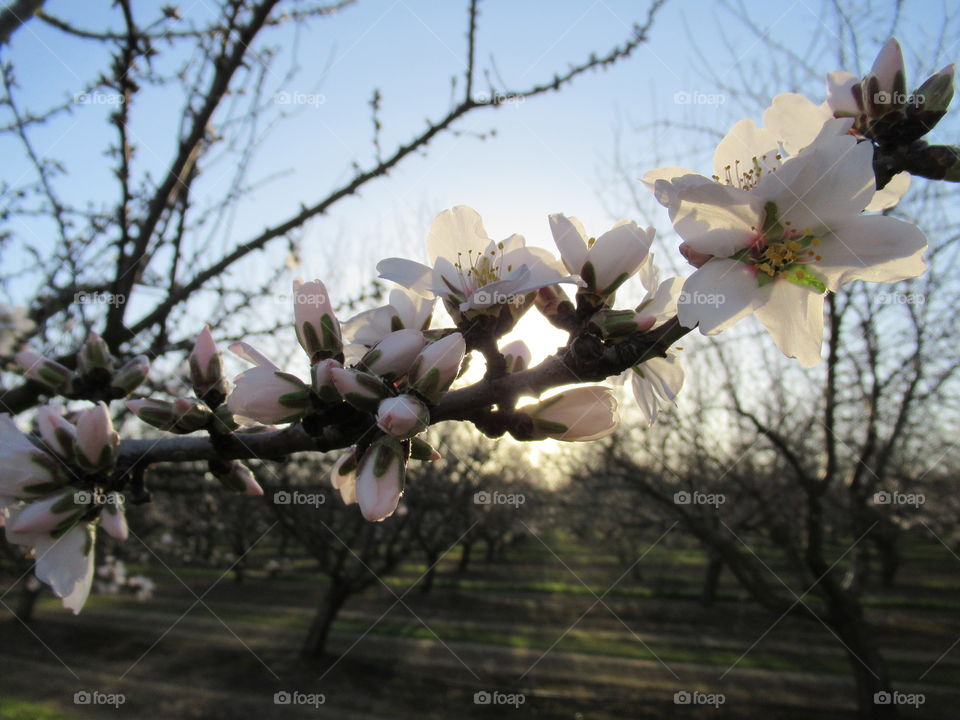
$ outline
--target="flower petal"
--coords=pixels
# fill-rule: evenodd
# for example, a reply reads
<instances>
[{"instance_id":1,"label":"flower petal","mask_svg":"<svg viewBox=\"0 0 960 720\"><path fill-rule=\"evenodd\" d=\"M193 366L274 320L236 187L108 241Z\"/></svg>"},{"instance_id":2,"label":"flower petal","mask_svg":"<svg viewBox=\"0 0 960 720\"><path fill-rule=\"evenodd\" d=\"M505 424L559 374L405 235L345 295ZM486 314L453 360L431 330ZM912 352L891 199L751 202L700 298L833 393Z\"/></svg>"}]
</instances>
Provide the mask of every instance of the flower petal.
<instances>
[{"instance_id":1,"label":"flower petal","mask_svg":"<svg viewBox=\"0 0 960 720\"><path fill-rule=\"evenodd\" d=\"M760 295L754 269L746 264L735 260L715 258L702 266L685 281L678 305L678 318L681 325L690 328L698 325L702 334L709 335L721 332L752 312L763 300Z\"/></svg>"},{"instance_id":2,"label":"flower petal","mask_svg":"<svg viewBox=\"0 0 960 720\"><path fill-rule=\"evenodd\" d=\"M824 323L823 311L824 295L812 289L777 279L763 288L764 294L768 295L767 302L756 309L756 316L770 333L779 349L788 357L795 358L806 368L820 363Z\"/></svg>"},{"instance_id":3,"label":"flower petal","mask_svg":"<svg viewBox=\"0 0 960 720\"><path fill-rule=\"evenodd\" d=\"M728 257L748 245L755 239L762 217L762 205L759 197L752 193L728 186L711 183L688 188L679 192L675 207L671 207L671 218L678 234L697 251L722 257Z\"/></svg>"},{"instance_id":4,"label":"flower petal","mask_svg":"<svg viewBox=\"0 0 960 720\"><path fill-rule=\"evenodd\" d=\"M864 280L874 282L894 282L921 275L927 269L922 255L927 247L927 238L915 225L890 217L877 215L855 217L846 224L833 228L833 234L825 237L818 251L822 259L812 264L827 280L828 286L832 291L853 280Z\"/></svg>"},{"instance_id":5,"label":"flower petal","mask_svg":"<svg viewBox=\"0 0 960 720\"><path fill-rule=\"evenodd\" d=\"M586 241L586 233L580 221L575 218L569 218L561 214L551 214L549 218L550 228L555 242L567 271L573 274L579 274L586 260L588 252Z\"/></svg>"},{"instance_id":6,"label":"flower petal","mask_svg":"<svg viewBox=\"0 0 960 720\"><path fill-rule=\"evenodd\" d=\"M422 264L411 260L400 258L389 258L379 261L376 267L381 278L393 281L420 295L428 297L433 294L431 284L433 271L431 267Z\"/></svg>"},{"instance_id":7,"label":"flower petal","mask_svg":"<svg viewBox=\"0 0 960 720\"><path fill-rule=\"evenodd\" d=\"M439 213L431 225L427 238L428 261L435 264L438 258L443 257L455 260L462 254L466 265L470 254L477 256L482 255L490 241L480 216L475 210L466 206L457 206Z\"/></svg>"}]
</instances>

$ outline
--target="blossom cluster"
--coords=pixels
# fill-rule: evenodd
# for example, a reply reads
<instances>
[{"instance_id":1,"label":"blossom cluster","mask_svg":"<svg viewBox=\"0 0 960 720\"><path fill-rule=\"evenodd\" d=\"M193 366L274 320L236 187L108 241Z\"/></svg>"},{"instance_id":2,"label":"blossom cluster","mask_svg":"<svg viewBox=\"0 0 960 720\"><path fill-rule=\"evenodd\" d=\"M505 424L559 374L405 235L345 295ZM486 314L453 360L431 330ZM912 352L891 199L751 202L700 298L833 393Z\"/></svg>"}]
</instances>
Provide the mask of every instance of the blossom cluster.
<instances>
[{"instance_id":1,"label":"blossom cluster","mask_svg":"<svg viewBox=\"0 0 960 720\"><path fill-rule=\"evenodd\" d=\"M621 420L614 387L581 381L571 370L562 381L542 381L555 367L593 367L592 377L626 378L646 423L677 401L685 377L673 343L691 328L712 336L755 314L783 353L810 367L821 360L825 296L852 281L895 282L923 274L926 238L916 226L884 214L909 188L909 174L889 172L881 158L925 135L945 112L953 93L953 66L938 72L908 97L901 48L891 39L865 78L835 71L827 76L827 97L820 106L798 94L778 94L757 125L751 118L737 122L717 146L709 176L676 166L647 172L642 181L666 209L680 241L679 252L695 270L686 278L661 278L651 252L655 231L625 220L594 236L574 217L552 214L547 221L557 252L529 245L520 234L491 240L477 211L461 205L438 214L426 235L427 264L404 258L387 258L377 265L381 278L394 282L386 304L341 321L323 281L293 281L293 328L301 350L302 374L288 371L246 341L233 342L229 349L251 366L228 383L221 351L208 327L199 332L187 362L193 397L126 399L125 408L145 423L171 434L207 433L214 449L245 434L292 423L313 439L345 438L330 477L346 505L356 504L367 521L382 521L397 511L410 461L432 462L441 457L422 436L457 396L475 398L469 413L459 415L492 436L509 432L521 440L591 441L610 435ZM121 541L128 535L123 500L133 486L141 493L143 480L118 463L122 450L108 403L131 396L148 376L149 364L141 355L116 364L104 340L92 333L78 353L74 369L24 347L14 355L25 376L51 394L86 403L81 410L50 404L37 410L33 434L24 434L9 416L0 415L0 518L10 542L26 546L36 555L35 574L77 613L94 583L94 542L98 527ZM566 347L534 368L527 344L503 339L532 308L570 335ZM236 459L209 460L209 472L228 489L256 497L265 494L250 467ZM11 352L32 326L24 309L1 307L0 356ZM464 389L467 362L474 352L486 361L483 379ZM619 308L617 297L632 278L640 304ZM442 307L452 324L434 326ZM601 366L597 357L619 358Z\"/></svg>"}]
</instances>

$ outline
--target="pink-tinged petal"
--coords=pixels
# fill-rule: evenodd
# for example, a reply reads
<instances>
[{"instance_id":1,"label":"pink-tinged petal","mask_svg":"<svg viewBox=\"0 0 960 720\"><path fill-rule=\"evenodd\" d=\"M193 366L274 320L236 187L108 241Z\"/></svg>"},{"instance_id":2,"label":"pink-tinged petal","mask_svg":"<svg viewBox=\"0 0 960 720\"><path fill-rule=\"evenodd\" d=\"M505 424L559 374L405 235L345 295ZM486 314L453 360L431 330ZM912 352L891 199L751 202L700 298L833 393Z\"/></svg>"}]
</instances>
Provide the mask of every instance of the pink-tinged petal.
<instances>
[{"instance_id":1,"label":"pink-tinged petal","mask_svg":"<svg viewBox=\"0 0 960 720\"><path fill-rule=\"evenodd\" d=\"M754 269L746 264L735 260L717 258L707 263L691 275L685 282L677 306L679 323L685 327L692 328L698 325L702 334L709 335L718 333L734 324L751 313L762 302Z\"/></svg>"},{"instance_id":2,"label":"pink-tinged petal","mask_svg":"<svg viewBox=\"0 0 960 720\"><path fill-rule=\"evenodd\" d=\"M678 234L696 251L722 257L727 257L748 246L755 240L762 218L762 202L755 194L727 186L712 183L708 185L698 185L679 192L676 205L671 210L671 218Z\"/></svg>"},{"instance_id":3,"label":"pink-tinged petal","mask_svg":"<svg viewBox=\"0 0 960 720\"><path fill-rule=\"evenodd\" d=\"M893 176L884 188L876 191L865 210L869 212L878 212L895 206L906 193L910 187L911 179L909 172L901 172Z\"/></svg>"},{"instance_id":4,"label":"pink-tinged petal","mask_svg":"<svg viewBox=\"0 0 960 720\"><path fill-rule=\"evenodd\" d=\"M824 295L810 288L799 286L778 278L761 289L768 300L756 310L756 316L771 334L777 346L785 356L795 358L805 367L812 367L820 362L824 323Z\"/></svg>"},{"instance_id":5,"label":"pink-tinged petal","mask_svg":"<svg viewBox=\"0 0 960 720\"><path fill-rule=\"evenodd\" d=\"M823 127L825 122L832 118L831 111L822 105L817 105L803 95L796 93L781 93L774 98L770 107L766 109L763 115L763 124L783 142L784 149L793 156L812 143Z\"/></svg>"},{"instance_id":6,"label":"pink-tinged petal","mask_svg":"<svg viewBox=\"0 0 960 720\"><path fill-rule=\"evenodd\" d=\"M877 56L869 74L878 77L880 91L894 91L894 83L897 73L904 74L904 62L901 48L896 38L889 38Z\"/></svg>"},{"instance_id":7,"label":"pink-tinged petal","mask_svg":"<svg viewBox=\"0 0 960 720\"><path fill-rule=\"evenodd\" d=\"M860 84L860 79L851 73L844 71L835 71L827 74L826 83L827 98L826 103L835 116L850 116L857 115L860 111L853 95L854 88Z\"/></svg>"},{"instance_id":8,"label":"pink-tinged petal","mask_svg":"<svg viewBox=\"0 0 960 720\"><path fill-rule=\"evenodd\" d=\"M814 262L814 269L826 278L828 286L832 291L854 280L862 280L874 282L894 282L922 275L926 268L923 256L927 246L927 238L919 228L912 224L886 216L872 215L853 218L848 223L834 228L832 234L823 238L821 247L815 248L822 259Z\"/></svg>"},{"instance_id":9,"label":"pink-tinged petal","mask_svg":"<svg viewBox=\"0 0 960 720\"><path fill-rule=\"evenodd\" d=\"M126 541L129 535L129 531L121 496L116 493L111 493L107 496L107 504L101 512L100 517L100 524L104 531L112 537L121 541Z\"/></svg>"},{"instance_id":10,"label":"pink-tinged petal","mask_svg":"<svg viewBox=\"0 0 960 720\"><path fill-rule=\"evenodd\" d=\"M475 210L466 206L456 206L437 215L430 227L427 239L428 262L435 263L438 258L443 257L455 260L462 255L463 265L469 265L470 256L477 257L482 255L490 241L480 216Z\"/></svg>"},{"instance_id":11,"label":"pink-tinged petal","mask_svg":"<svg viewBox=\"0 0 960 720\"><path fill-rule=\"evenodd\" d=\"M777 173L767 176L755 192L760 197L777 205L780 221L793 230L812 230L816 234L859 214L869 202L875 191L875 182L872 164L873 148L869 142L858 143L851 135L822 137L798 156L787 161Z\"/></svg>"},{"instance_id":12,"label":"pink-tinged petal","mask_svg":"<svg viewBox=\"0 0 960 720\"><path fill-rule=\"evenodd\" d=\"M580 221L575 218L569 218L561 214L551 214L549 218L550 228L555 242L567 271L573 274L579 274L587 258L588 250L586 242L587 238L586 233Z\"/></svg>"},{"instance_id":13,"label":"pink-tinged petal","mask_svg":"<svg viewBox=\"0 0 960 720\"><path fill-rule=\"evenodd\" d=\"M389 258L379 261L376 267L380 277L397 283L420 295L428 297L433 294L432 284L433 268L418 262L401 258Z\"/></svg>"},{"instance_id":14,"label":"pink-tinged petal","mask_svg":"<svg viewBox=\"0 0 960 720\"><path fill-rule=\"evenodd\" d=\"M717 146L713 159L713 171L719 182L737 187L752 186L759 180L755 176L754 160L767 172L779 167L780 161L777 156L779 149L776 135L767 129L757 127L752 119L742 119L735 124Z\"/></svg>"}]
</instances>

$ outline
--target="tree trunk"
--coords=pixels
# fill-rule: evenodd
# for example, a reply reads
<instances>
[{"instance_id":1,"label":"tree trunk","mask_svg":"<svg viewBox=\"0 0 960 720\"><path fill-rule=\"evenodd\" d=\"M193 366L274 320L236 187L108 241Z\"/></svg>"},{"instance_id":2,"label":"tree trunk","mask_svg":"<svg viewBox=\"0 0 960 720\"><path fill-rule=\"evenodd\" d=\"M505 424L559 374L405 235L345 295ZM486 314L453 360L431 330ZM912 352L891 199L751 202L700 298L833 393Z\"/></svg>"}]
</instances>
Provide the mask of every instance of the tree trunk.
<instances>
[{"instance_id":1,"label":"tree trunk","mask_svg":"<svg viewBox=\"0 0 960 720\"><path fill-rule=\"evenodd\" d=\"M708 563L706 567L703 582L701 602L706 607L710 607L715 602L718 587L724 564L721 557L717 553L708 551Z\"/></svg>"},{"instance_id":2,"label":"tree trunk","mask_svg":"<svg viewBox=\"0 0 960 720\"><path fill-rule=\"evenodd\" d=\"M301 656L307 659L318 659L323 656L332 624L336 616L351 593L347 584L332 580L315 614L301 650Z\"/></svg>"},{"instance_id":3,"label":"tree trunk","mask_svg":"<svg viewBox=\"0 0 960 720\"><path fill-rule=\"evenodd\" d=\"M15 612L15 616L25 624L29 624L32 620L36 603L42 588L30 589L29 582L25 582L21 588Z\"/></svg>"},{"instance_id":4,"label":"tree trunk","mask_svg":"<svg viewBox=\"0 0 960 720\"><path fill-rule=\"evenodd\" d=\"M437 552L430 552L426 554L426 560L428 568L420 584L420 592L423 594L428 594L432 589L434 581L437 564L439 556Z\"/></svg>"},{"instance_id":5,"label":"tree trunk","mask_svg":"<svg viewBox=\"0 0 960 720\"><path fill-rule=\"evenodd\" d=\"M858 717L864 720L890 720L898 717L896 705L890 703L884 703L876 696L885 692L888 696L892 691L888 671L884 660L875 641L873 630L863 618L859 602L855 600L848 600L843 607L831 607L831 623L844 644L847 656L854 674L858 706Z\"/></svg>"},{"instance_id":6,"label":"tree trunk","mask_svg":"<svg viewBox=\"0 0 960 720\"><path fill-rule=\"evenodd\" d=\"M470 542L461 543L462 551L457 570L460 573L464 573L468 571L473 543L472 541Z\"/></svg>"}]
</instances>

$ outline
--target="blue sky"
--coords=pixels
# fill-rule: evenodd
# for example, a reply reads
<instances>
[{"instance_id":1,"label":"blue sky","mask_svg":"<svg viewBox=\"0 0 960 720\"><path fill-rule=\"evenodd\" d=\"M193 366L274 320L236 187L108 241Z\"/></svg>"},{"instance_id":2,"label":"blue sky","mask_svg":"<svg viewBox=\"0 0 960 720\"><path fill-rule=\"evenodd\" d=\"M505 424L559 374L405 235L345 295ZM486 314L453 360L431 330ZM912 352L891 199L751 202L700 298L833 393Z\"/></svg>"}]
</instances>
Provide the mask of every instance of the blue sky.
<instances>
[{"instance_id":1,"label":"blue sky","mask_svg":"<svg viewBox=\"0 0 960 720\"><path fill-rule=\"evenodd\" d=\"M479 209L493 238L520 231L533 244L551 246L546 216L554 211L580 216L590 230L601 231L628 208L616 199L623 193L600 182L609 169L615 123L642 124L654 118L707 126L722 132L745 110L704 78L704 64L724 78L765 66L767 48L713 2L706 0L668 1L655 23L650 43L608 70L586 74L565 90L501 108L475 112L429 147L428 154L408 159L386 179L377 180L307 227L300 275L325 278L333 292L350 293L373 274L375 260L390 254L417 258L431 217L444 208L463 203ZM263 40L282 48L267 82L273 96L311 98L273 130L256 155L251 180L281 175L241 205L229 232L206 239L211 251L236 244L320 198L351 177L351 162L366 167L373 159L368 102L375 87L382 92L383 147L388 151L421 130L427 118L441 118L449 105L451 75L463 72L467 3L418 0L363 0L332 18L316 20L296 38L290 29L268 31ZM594 51L602 53L628 36L630 24L643 20L647 3L630 0L562 1L486 0L481 6L476 90L487 92L483 74L494 58L505 88L519 89L540 82ZM35 20L20 31L4 54L15 63L22 104L36 109L71 96L105 63L97 44L71 38ZM69 173L57 182L65 196L81 203L109 200L116 193L109 162L102 152L113 136L104 120L110 107L87 105L34 134L38 149L64 159ZM133 108L138 170L157 176L173 152L180 99L174 92L148 90ZM749 17L773 39L803 53L816 36L829 44L837 29L823 26L824 6L814 0L777 3L748 0ZM658 157L667 164L709 163L710 148L679 135L673 139L647 132L627 132L621 146L629 157ZM940 27L943 4L913 0L902 11L915 29L904 39L909 67L917 68L912 50L924 51ZM119 27L119 15L108 2L48 0L48 10L88 28ZM11 139L0 139L4 179L11 183L31 173L18 146ZM213 200L226 192L229 167L214 168L203 176L200 196ZM879 32L846 69L865 71L885 35ZM180 3L181 14L200 23L211 14L207 0ZM18 237L46 239L50 227L40 221L12 226ZM824 72L837 68L833 56L806 58ZM140 18L154 17L153 2L135 3ZM890 15L889 5L874 8L878 28ZM803 88L781 86L779 90L804 89L818 101L820 89L817 82ZM285 79L296 45L300 71ZM474 135L496 129L496 137L481 142ZM669 223L662 213L655 224L665 233ZM282 253L269 253L267 263L282 263ZM932 66L945 65L946 58L923 59Z\"/></svg>"}]
</instances>

